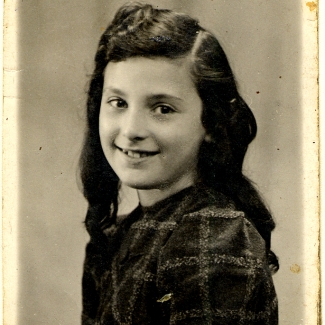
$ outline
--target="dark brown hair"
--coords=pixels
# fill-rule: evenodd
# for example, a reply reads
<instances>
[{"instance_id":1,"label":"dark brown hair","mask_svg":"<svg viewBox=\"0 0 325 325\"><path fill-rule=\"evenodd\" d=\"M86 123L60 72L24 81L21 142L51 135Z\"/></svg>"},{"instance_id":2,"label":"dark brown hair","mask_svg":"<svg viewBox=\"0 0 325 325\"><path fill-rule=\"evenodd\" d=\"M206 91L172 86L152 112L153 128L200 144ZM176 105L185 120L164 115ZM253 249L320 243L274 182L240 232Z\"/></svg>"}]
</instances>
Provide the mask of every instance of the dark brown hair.
<instances>
[{"instance_id":1,"label":"dark brown hair","mask_svg":"<svg viewBox=\"0 0 325 325\"><path fill-rule=\"evenodd\" d=\"M257 130L255 119L250 109L238 93L235 80L226 56L217 39L209 32L200 26L198 21L186 15L168 10L154 9L151 5L134 3L121 7L101 37L95 59L95 67L88 94L87 110L88 126L81 158L81 177L85 196L89 203L89 209L86 219L86 227L93 240L100 242L103 236L101 230L101 222L109 220L113 223L116 217L118 201L118 178L105 158L101 147L99 135L99 114L103 84L103 73L109 61L117 62L136 56L152 58L156 57L175 58L188 57L192 60L191 73L203 105L202 123L211 138L211 142L203 142L200 149L198 168L200 180L208 186L231 197L237 205L251 220L265 240L268 248L270 247L270 236L274 223L270 214L252 185L242 174L242 164L249 143L254 139Z\"/></svg>"}]
</instances>

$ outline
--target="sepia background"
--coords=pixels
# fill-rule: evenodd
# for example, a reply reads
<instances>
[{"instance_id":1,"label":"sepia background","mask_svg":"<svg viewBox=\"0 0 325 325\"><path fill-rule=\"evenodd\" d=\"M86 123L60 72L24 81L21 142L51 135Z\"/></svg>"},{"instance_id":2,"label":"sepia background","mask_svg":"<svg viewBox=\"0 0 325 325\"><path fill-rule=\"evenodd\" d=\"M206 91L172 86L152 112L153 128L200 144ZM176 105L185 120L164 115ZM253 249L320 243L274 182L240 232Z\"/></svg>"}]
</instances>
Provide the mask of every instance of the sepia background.
<instances>
[{"instance_id":1,"label":"sepia background","mask_svg":"<svg viewBox=\"0 0 325 325\"><path fill-rule=\"evenodd\" d=\"M78 187L78 162L84 134L86 92L98 39L117 9L125 1L109 0L77 0L70 1L30 0L20 2L13 10L19 22L18 46L19 52L18 68L19 78L19 198L19 261L18 324L57 324L72 325L80 323L81 303L81 281L84 250L88 237L83 224L87 206ZM301 2L294 0L279 1L253 0L151 0L147 2L162 8L172 8L198 18L201 24L215 34L226 52L237 80L240 92L255 114L258 126L258 135L250 147L245 163L245 174L253 180L274 216L277 226L273 234L272 246L280 261L280 270L274 277L280 308L280 325L304 324L304 268L302 252L303 238L303 218L301 133L302 111L300 86L301 66Z\"/></svg>"}]
</instances>

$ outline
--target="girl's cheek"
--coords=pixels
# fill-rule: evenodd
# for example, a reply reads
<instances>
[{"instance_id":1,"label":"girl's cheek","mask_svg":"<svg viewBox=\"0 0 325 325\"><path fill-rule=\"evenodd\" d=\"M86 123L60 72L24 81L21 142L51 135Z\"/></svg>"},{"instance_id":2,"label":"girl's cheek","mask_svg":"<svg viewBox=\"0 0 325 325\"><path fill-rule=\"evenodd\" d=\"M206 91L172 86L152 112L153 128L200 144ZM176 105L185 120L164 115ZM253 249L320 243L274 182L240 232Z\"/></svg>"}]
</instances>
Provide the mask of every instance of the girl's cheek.
<instances>
[{"instance_id":1,"label":"girl's cheek","mask_svg":"<svg viewBox=\"0 0 325 325\"><path fill-rule=\"evenodd\" d=\"M103 107L101 107L99 118L99 128L102 129L103 132L107 133L115 125L117 125L117 123L116 119L113 114L111 114L107 108Z\"/></svg>"},{"instance_id":2,"label":"girl's cheek","mask_svg":"<svg viewBox=\"0 0 325 325\"><path fill-rule=\"evenodd\" d=\"M113 132L111 123L108 123L108 121L104 119L101 119L99 123L99 131L100 139L102 146L106 146L113 140L111 140L113 136Z\"/></svg>"}]
</instances>

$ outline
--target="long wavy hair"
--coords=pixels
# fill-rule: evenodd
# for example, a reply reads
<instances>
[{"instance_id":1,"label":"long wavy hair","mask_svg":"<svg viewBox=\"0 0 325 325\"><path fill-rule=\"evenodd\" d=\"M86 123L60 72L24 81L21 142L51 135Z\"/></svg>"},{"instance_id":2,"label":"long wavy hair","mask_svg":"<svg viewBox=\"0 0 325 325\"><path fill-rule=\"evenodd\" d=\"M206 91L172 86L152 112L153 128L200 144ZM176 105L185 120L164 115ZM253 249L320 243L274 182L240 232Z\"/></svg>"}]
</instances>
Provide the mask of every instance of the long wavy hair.
<instances>
[{"instance_id":1,"label":"long wavy hair","mask_svg":"<svg viewBox=\"0 0 325 325\"><path fill-rule=\"evenodd\" d=\"M149 4L132 3L121 7L101 37L95 59L95 67L89 87L87 107L87 130L80 162L83 193L89 203L89 207L86 219L86 227L93 241L102 245L104 238L101 228L104 221L113 224L116 218L118 203L118 190L119 180L104 155L99 139L99 113L104 79L103 75L105 68L110 61L118 62L136 56L152 58L163 57L171 59L189 57L191 61L191 75L203 104L202 123L211 138L209 142L204 141L201 145L198 162L198 172L200 180L209 187L225 194L233 199L239 209L243 210L256 227L270 249L270 234L274 227L273 219L252 184L242 175L242 165L248 145L255 137L257 128L255 119L250 109L238 93L234 77L226 56L215 36L200 26L198 21L186 15L168 10L155 9Z\"/></svg>"}]
</instances>

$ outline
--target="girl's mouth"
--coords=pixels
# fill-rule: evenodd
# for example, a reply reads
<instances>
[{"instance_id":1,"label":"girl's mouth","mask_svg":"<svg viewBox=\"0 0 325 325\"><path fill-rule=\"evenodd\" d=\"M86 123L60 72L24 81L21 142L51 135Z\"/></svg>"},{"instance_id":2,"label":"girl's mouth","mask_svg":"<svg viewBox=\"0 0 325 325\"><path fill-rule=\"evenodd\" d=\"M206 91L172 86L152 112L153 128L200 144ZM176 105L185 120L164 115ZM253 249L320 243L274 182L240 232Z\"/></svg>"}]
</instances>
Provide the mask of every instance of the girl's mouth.
<instances>
[{"instance_id":1,"label":"girl's mouth","mask_svg":"<svg viewBox=\"0 0 325 325\"><path fill-rule=\"evenodd\" d=\"M126 155L133 158L142 158L156 155L159 152L154 152L138 150L124 149L121 148L117 146L116 145L117 149L118 149Z\"/></svg>"}]
</instances>

